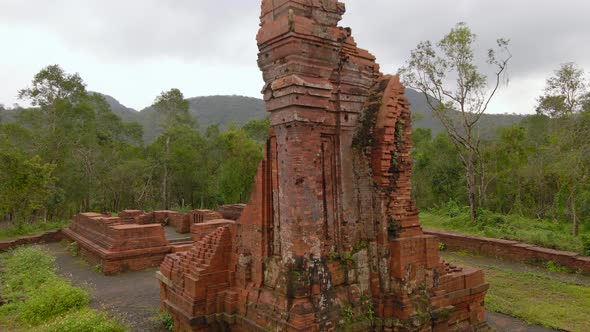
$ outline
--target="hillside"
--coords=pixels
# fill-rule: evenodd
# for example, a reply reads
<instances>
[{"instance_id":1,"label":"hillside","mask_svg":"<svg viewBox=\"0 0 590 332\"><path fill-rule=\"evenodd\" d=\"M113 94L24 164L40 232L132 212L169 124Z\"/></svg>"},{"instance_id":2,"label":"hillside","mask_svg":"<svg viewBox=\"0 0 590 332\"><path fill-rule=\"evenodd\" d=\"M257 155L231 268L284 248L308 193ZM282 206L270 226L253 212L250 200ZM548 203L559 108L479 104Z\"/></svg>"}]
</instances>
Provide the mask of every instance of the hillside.
<instances>
[{"instance_id":1,"label":"hillside","mask_svg":"<svg viewBox=\"0 0 590 332\"><path fill-rule=\"evenodd\" d=\"M259 119L267 116L264 106L264 102L260 99L235 95L231 96L209 96L189 98L190 114L195 119L202 131L211 125L218 124L224 129L231 124L242 125L253 119ZM150 143L161 133L160 123L163 117L150 106L139 112L122 104L116 99L110 96L102 94L114 112L127 122L138 122L144 127L144 141ZM407 89L406 94L411 104L412 112L417 116L414 124L414 128L426 128L431 129L434 135L444 130L440 122L430 109L423 95L415 90ZM498 114L486 114L481 118L482 137L490 139L494 137L498 128L508 126L519 123L524 117L520 115ZM17 111L13 110L0 111L0 121L8 122L13 121Z\"/></svg>"},{"instance_id":2,"label":"hillside","mask_svg":"<svg viewBox=\"0 0 590 332\"><path fill-rule=\"evenodd\" d=\"M414 128L423 128L432 130L433 136L444 130L444 129L440 121L430 108L424 95L416 90L406 89L406 95L411 104L411 110L416 119L413 124ZM481 137L485 139L492 139L495 137L498 128L514 125L519 123L525 117L524 115L508 114L484 114L480 120Z\"/></svg>"},{"instance_id":3,"label":"hillside","mask_svg":"<svg viewBox=\"0 0 590 332\"><path fill-rule=\"evenodd\" d=\"M239 96L208 96L189 98L189 112L194 120L196 120L202 131L211 125L219 124L223 129L231 124L242 125L253 119L260 119L267 115L262 100L255 98ZM158 136L161 131L160 124L164 118L151 106L137 113L135 120L144 126L144 138L146 142L150 142Z\"/></svg>"}]
</instances>

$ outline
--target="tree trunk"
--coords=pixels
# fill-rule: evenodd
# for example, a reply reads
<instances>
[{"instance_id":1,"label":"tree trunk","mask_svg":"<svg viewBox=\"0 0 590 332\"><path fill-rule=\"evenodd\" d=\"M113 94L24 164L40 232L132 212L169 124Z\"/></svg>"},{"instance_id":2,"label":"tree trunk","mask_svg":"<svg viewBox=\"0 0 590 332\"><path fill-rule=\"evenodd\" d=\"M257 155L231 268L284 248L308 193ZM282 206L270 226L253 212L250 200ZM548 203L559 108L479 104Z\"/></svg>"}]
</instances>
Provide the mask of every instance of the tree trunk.
<instances>
[{"instance_id":1,"label":"tree trunk","mask_svg":"<svg viewBox=\"0 0 590 332\"><path fill-rule=\"evenodd\" d=\"M475 162L473 154L470 150L467 154L466 181L467 183L468 197L470 208L470 218L472 222L475 222L477 215L476 209L477 209L476 203L476 199Z\"/></svg>"},{"instance_id":2,"label":"tree trunk","mask_svg":"<svg viewBox=\"0 0 590 332\"><path fill-rule=\"evenodd\" d=\"M168 162L169 150L170 138L168 137L166 138L165 153L164 170L162 188L162 198L164 205L164 209L167 210L169 209L168 198Z\"/></svg>"},{"instance_id":3,"label":"tree trunk","mask_svg":"<svg viewBox=\"0 0 590 332\"><path fill-rule=\"evenodd\" d=\"M574 237L577 237L579 233L579 222L577 217L576 204L575 193L572 193L570 200L571 198L571 200L570 204L572 216L573 224L573 232L572 232Z\"/></svg>"}]
</instances>

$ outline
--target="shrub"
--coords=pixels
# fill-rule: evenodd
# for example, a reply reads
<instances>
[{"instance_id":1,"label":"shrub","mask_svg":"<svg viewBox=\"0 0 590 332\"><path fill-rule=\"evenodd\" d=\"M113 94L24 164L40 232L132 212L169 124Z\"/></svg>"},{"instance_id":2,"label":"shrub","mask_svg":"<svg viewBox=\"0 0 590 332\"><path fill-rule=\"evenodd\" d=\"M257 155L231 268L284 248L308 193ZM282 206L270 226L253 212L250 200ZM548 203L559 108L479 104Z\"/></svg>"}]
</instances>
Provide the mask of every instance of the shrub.
<instances>
[{"instance_id":1,"label":"shrub","mask_svg":"<svg viewBox=\"0 0 590 332\"><path fill-rule=\"evenodd\" d=\"M582 236L582 249L584 256L590 256L590 236Z\"/></svg>"},{"instance_id":2,"label":"shrub","mask_svg":"<svg viewBox=\"0 0 590 332\"><path fill-rule=\"evenodd\" d=\"M443 209L446 215L452 218L459 216L462 213L461 208L454 200L450 200L445 206Z\"/></svg>"},{"instance_id":3,"label":"shrub","mask_svg":"<svg viewBox=\"0 0 590 332\"><path fill-rule=\"evenodd\" d=\"M164 326L167 331L174 331L174 321L172 317L169 313L165 311L161 311L158 315L158 321Z\"/></svg>"},{"instance_id":4,"label":"shrub","mask_svg":"<svg viewBox=\"0 0 590 332\"><path fill-rule=\"evenodd\" d=\"M547 261L544 265L546 269L550 272L559 273L575 273L576 271L568 267L564 266L561 265L552 261Z\"/></svg>"},{"instance_id":5,"label":"shrub","mask_svg":"<svg viewBox=\"0 0 590 332\"><path fill-rule=\"evenodd\" d=\"M35 325L52 318L70 311L84 308L90 302L90 297L88 293L82 289L71 285L63 279L56 278L45 283L25 301L20 305L20 317L22 321L30 324Z\"/></svg>"},{"instance_id":6,"label":"shrub","mask_svg":"<svg viewBox=\"0 0 590 332\"><path fill-rule=\"evenodd\" d=\"M82 309L82 310L70 313L38 327L33 332L123 332L128 329L118 321L110 319L106 314L97 312L90 309Z\"/></svg>"}]
</instances>

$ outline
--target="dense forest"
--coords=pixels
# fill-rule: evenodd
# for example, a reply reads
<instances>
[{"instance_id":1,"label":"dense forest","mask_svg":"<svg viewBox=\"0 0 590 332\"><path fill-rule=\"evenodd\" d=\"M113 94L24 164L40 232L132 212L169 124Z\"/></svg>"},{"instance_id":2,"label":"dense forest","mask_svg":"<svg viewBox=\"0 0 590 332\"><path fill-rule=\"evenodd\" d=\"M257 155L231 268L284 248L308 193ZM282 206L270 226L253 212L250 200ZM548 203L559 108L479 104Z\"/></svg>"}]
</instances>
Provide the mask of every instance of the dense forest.
<instances>
[{"instance_id":1,"label":"dense forest","mask_svg":"<svg viewBox=\"0 0 590 332\"><path fill-rule=\"evenodd\" d=\"M478 180L478 208L505 214L515 214L537 219L571 221L573 234L578 234L580 225L588 226L590 209L590 92L582 70L573 64L565 64L548 79L546 91L539 97L536 114L525 117L519 124L498 129L495 138L482 140L477 162L482 173ZM414 193L420 208L427 209L445 207L452 210L468 205L464 171L460 155L446 132L433 135L430 130L417 129L413 132L414 150Z\"/></svg>"},{"instance_id":2,"label":"dense forest","mask_svg":"<svg viewBox=\"0 0 590 332\"><path fill-rule=\"evenodd\" d=\"M266 133L268 125L266 120L253 121L242 127L231 126L223 131L216 124L199 131L198 124L188 113L188 102L179 90L173 89L157 97L153 106L163 120L159 130L161 134L148 145L144 145L142 125L135 123L126 123L114 113L101 95L88 93L81 76L67 73L56 64L42 70L34 78L31 86L20 91L18 96L34 106L17 112L15 122L0 123L0 215L3 219L21 223L58 218L68 219L79 211L118 211L125 208L139 208L144 209L213 207L219 204L240 202L246 200L261 154L260 131Z\"/></svg>"},{"instance_id":3,"label":"dense forest","mask_svg":"<svg viewBox=\"0 0 590 332\"><path fill-rule=\"evenodd\" d=\"M128 208L151 209L185 209L216 206L221 204L247 201L252 179L262 155L262 148L268 128L268 119L251 120L242 126L230 125L223 128L218 125L199 126L199 119L189 114L190 102L176 89L161 93L150 108L158 116L158 136L144 144L144 125L126 121L112 111L104 96L88 92L81 77L67 73L55 64L44 69L35 76L30 86L19 92L20 97L34 106L19 111L10 122L0 119L0 217L17 224L69 218L79 211L117 211ZM508 127L489 126L481 142L478 166L485 173L478 177L478 209L542 219L550 219L572 224L576 233L579 226L588 227L590 210L590 97L582 70L573 64L565 64L547 80L547 89L540 95L536 115L511 117ZM441 209L460 211L468 202L464 167L459 152L446 131L418 125L413 134L414 177L413 182L414 196L422 210ZM416 124L425 118L418 112Z\"/></svg>"}]
</instances>

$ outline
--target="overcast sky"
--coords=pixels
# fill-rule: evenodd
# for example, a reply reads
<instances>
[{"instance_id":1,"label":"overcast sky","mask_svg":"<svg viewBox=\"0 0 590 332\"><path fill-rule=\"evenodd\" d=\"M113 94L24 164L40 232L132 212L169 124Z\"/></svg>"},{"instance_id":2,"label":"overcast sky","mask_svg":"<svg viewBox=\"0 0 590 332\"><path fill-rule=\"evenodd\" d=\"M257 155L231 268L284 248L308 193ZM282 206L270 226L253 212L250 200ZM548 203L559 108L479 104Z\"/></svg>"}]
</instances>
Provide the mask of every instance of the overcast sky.
<instances>
[{"instance_id":1,"label":"overcast sky","mask_svg":"<svg viewBox=\"0 0 590 332\"><path fill-rule=\"evenodd\" d=\"M175 87L180 88L187 97L217 94L259 97L262 84L261 75L256 65L257 49L255 39L261 0L0 0L0 103L10 105L16 101L17 90L27 86L38 71L49 64L60 64L67 72L79 72L89 89L113 96L126 106L141 109L149 105L160 92ZM491 112L528 113L533 112L536 97L542 92L545 79L562 63L574 61L590 72L590 0L425 0L417 1L385 0L347 0L347 11L341 25L351 27L357 43L377 56L383 72L394 73L403 65L411 50L420 40L438 40L457 22L466 21L479 37L482 54L499 37L509 38L514 57L510 67L510 84L501 91L492 108Z\"/></svg>"}]
</instances>

